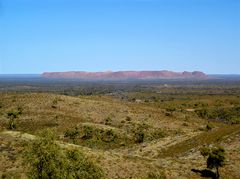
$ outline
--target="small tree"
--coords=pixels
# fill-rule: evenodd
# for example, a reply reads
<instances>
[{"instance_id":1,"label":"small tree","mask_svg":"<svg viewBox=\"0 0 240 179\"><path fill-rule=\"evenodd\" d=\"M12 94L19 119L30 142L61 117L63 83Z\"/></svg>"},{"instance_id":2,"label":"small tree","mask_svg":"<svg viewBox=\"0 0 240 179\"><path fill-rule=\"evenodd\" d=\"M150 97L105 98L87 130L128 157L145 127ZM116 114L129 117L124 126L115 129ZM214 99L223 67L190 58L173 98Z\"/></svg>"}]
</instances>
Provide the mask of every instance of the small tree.
<instances>
[{"instance_id":1,"label":"small tree","mask_svg":"<svg viewBox=\"0 0 240 179\"><path fill-rule=\"evenodd\" d=\"M205 157L207 157L207 168L212 169L216 168L216 177L219 178L220 176L219 171L219 167L223 167L225 164L225 150L221 147L218 147L214 148L202 148L201 150L201 154Z\"/></svg>"},{"instance_id":2,"label":"small tree","mask_svg":"<svg viewBox=\"0 0 240 179\"><path fill-rule=\"evenodd\" d=\"M8 129L12 130L16 129L16 118L18 118L19 114L19 112L17 111L9 111L7 114L7 115L9 119L8 125Z\"/></svg>"},{"instance_id":3,"label":"small tree","mask_svg":"<svg viewBox=\"0 0 240 179\"><path fill-rule=\"evenodd\" d=\"M65 170L65 164L66 158L60 148L55 142L55 137L53 133L49 130L47 129L42 131L37 139L29 143L27 147L25 158L26 163L29 165L30 170L29 174L29 178L36 178L40 179L45 178L64 178L68 175L67 174Z\"/></svg>"}]
</instances>

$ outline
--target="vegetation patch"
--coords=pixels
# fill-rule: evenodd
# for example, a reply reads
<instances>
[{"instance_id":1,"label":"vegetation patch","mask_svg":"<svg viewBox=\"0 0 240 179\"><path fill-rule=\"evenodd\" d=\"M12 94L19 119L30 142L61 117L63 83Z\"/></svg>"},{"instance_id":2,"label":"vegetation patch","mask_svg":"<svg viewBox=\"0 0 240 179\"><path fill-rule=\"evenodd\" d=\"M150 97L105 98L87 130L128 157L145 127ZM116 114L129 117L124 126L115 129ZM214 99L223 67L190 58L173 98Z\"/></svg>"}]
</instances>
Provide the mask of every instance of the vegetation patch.
<instances>
[{"instance_id":1,"label":"vegetation patch","mask_svg":"<svg viewBox=\"0 0 240 179\"><path fill-rule=\"evenodd\" d=\"M215 120L227 122L233 124L239 124L240 122L240 106L235 106L237 107L220 107L206 108L202 108L198 110L196 110L197 115L202 118L211 120Z\"/></svg>"},{"instance_id":2,"label":"vegetation patch","mask_svg":"<svg viewBox=\"0 0 240 179\"><path fill-rule=\"evenodd\" d=\"M26 145L26 149L24 157L26 166L29 170L28 174L29 178L44 178L48 179L55 178L82 178L97 179L103 178L103 173L101 169L95 165L90 160L86 158L80 150L74 149L68 149L64 150L60 148L60 147L55 141L56 139L53 133L49 130L43 130L39 135L39 137Z\"/></svg>"},{"instance_id":3,"label":"vegetation patch","mask_svg":"<svg viewBox=\"0 0 240 179\"><path fill-rule=\"evenodd\" d=\"M72 129L68 129L64 134L65 138L76 144L78 144L86 146L93 148L110 149L117 148L123 146L124 146L132 141L132 140L127 134L112 127L110 127L102 125L97 125L85 123L86 124L81 124L76 127Z\"/></svg>"}]
</instances>

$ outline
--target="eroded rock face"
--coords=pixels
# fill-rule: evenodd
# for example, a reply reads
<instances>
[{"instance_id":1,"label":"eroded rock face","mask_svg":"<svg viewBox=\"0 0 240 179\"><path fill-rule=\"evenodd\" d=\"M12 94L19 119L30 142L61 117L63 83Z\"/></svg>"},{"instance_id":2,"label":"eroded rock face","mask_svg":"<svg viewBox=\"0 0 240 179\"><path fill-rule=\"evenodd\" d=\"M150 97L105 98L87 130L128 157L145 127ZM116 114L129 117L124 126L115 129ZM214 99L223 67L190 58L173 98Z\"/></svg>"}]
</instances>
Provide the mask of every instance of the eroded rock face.
<instances>
[{"instance_id":1,"label":"eroded rock face","mask_svg":"<svg viewBox=\"0 0 240 179\"><path fill-rule=\"evenodd\" d=\"M133 79L154 79L175 78L204 78L208 76L204 73L199 71L189 72L186 71L182 72L175 72L164 70L162 71L128 71L108 72L85 72L81 71L63 72L46 72L42 74L43 77L52 78L68 78L89 79L101 79L112 80Z\"/></svg>"}]
</instances>

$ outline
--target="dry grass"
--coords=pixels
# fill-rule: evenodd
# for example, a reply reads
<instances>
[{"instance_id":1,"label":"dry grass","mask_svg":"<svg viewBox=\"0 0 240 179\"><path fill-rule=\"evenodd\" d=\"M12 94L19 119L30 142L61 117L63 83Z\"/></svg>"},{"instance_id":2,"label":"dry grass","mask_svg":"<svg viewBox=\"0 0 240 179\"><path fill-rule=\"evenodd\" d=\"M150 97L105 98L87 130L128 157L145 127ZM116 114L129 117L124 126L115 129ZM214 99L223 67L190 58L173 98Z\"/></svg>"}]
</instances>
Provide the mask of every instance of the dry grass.
<instances>
[{"instance_id":1,"label":"dry grass","mask_svg":"<svg viewBox=\"0 0 240 179\"><path fill-rule=\"evenodd\" d=\"M217 98L222 102L226 100L235 102L233 97L228 97L188 96L188 100L180 98L173 101L146 103L142 103L130 102L107 96L89 96L73 97L53 94L39 93L30 93L26 94L0 94L0 101L2 105L0 109L0 160L0 173L7 173L9 176L14 175L18 178L24 178L24 174L26 170L21 163L21 141L31 134L34 135L40 130L44 128L50 128L57 133L61 142L66 142L62 145L79 147L83 150L85 154L93 160L104 169L107 178L141 178L146 176L150 172L154 172L164 170L168 178L198 178L199 176L191 172L192 168L201 169L205 167L205 163L198 150L200 146L215 143L219 143L226 148L229 161L227 166L222 169L223 176L232 176L232 178L240 176L238 169L240 165L239 160L240 153L239 148L239 137L236 133L240 128L238 125L232 126L216 122L211 123L216 127L211 131L198 130L201 128L205 129L207 122L205 120L198 118L194 111L196 101L210 105L215 105ZM88 141L80 140L75 145L71 145L74 142L63 137L65 132L80 126L89 126L96 130L104 131L111 130L121 139L126 135L129 140L123 145L118 142L114 145L106 142L102 148L102 140L90 142L99 144L92 147ZM14 135L10 133L2 132L7 130L7 112L18 109L18 106L22 108L23 112L16 120L17 126L16 130L28 134L22 135ZM139 130L144 131L145 139L142 143L137 143L133 140L135 132ZM166 116L166 108L172 105L176 106L177 110L173 112L172 116ZM185 101L185 109L181 111L183 101Z\"/></svg>"}]
</instances>

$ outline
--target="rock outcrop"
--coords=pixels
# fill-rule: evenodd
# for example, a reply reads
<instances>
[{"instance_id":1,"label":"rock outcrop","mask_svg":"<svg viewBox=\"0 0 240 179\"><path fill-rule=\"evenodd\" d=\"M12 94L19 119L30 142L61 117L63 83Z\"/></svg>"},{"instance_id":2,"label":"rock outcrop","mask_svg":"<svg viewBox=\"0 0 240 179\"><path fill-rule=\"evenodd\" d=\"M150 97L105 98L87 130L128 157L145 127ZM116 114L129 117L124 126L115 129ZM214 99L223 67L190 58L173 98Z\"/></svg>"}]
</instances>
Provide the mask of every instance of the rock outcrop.
<instances>
[{"instance_id":1,"label":"rock outcrop","mask_svg":"<svg viewBox=\"0 0 240 179\"><path fill-rule=\"evenodd\" d=\"M42 74L43 77L52 78L73 78L91 80L115 80L134 79L163 79L168 78L166 79L173 78L204 78L208 76L204 73L199 71L189 72L186 71L182 72L175 72L164 70L162 71L128 71L108 72L110 71L104 72L85 72L81 71L63 72L46 72Z\"/></svg>"}]
</instances>

